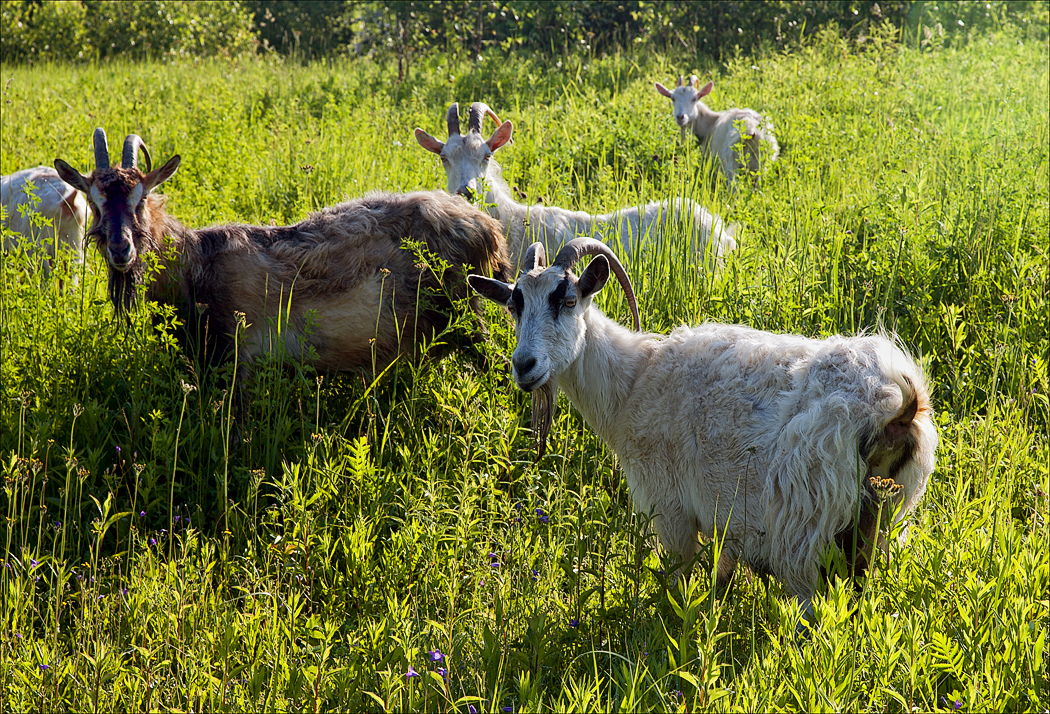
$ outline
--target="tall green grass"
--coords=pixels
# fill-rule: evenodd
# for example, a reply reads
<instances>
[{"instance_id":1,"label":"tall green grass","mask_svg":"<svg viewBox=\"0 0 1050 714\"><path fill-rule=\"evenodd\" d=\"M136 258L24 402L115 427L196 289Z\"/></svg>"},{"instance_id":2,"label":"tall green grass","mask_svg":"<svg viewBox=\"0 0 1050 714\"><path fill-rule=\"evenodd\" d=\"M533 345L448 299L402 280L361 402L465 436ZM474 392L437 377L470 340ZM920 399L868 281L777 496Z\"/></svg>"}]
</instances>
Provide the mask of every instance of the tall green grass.
<instances>
[{"instance_id":1,"label":"tall green grass","mask_svg":"<svg viewBox=\"0 0 1050 714\"><path fill-rule=\"evenodd\" d=\"M105 265L93 249L85 266L59 259L56 280L44 280L18 252L5 254L0 272L0 416L4 565L0 580L0 681L4 710L609 710L1046 710L1049 456L1048 48L1008 29L952 50L904 49L877 36L859 48L824 34L793 53L741 57L719 66L654 55L566 58L560 67L522 56L449 66L439 54L420 60L400 85L388 66L346 60L301 66L269 60L4 68L0 168L5 173L61 158L88 170L92 128L143 135L156 161L181 153L181 170L165 188L171 213L193 227L217 221L292 222L320 207L376 189L400 191L444 186L440 165L411 139L415 125L440 134L447 103L483 100L515 125L515 140L498 154L508 182L534 201L595 211L684 194L743 226L739 248L717 276L693 270L681 235L629 263L647 330L710 319L815 335L889 328L921 359L933 385L941 445L928 492L909 520L910 540L877 566L860 591L837 579L817 602L818 624L807 638L794 636L795 606L778 584L740 572L724 597L712 592L710 543L690 580L668 590L665 562L643 517L634 515L614 458L563 399L547 456L533 464L527 402L499 367L483 371L465 357L397 367L379 381L263 362L250 383L240 441L231 450L229 380L190 361L170 338L171 314L154 305L123 329L105 299ZM714 78L713 107L751 106L774 118L783 154L757 184L732 194L705 175L696 145L681 145L666 102L651 86L686 70ZM491 364L509 356L515 340L505 315L489 311ZM621 294L610 287L599 300L606 311L627 316Z\"/></svg>"}]
</instances>

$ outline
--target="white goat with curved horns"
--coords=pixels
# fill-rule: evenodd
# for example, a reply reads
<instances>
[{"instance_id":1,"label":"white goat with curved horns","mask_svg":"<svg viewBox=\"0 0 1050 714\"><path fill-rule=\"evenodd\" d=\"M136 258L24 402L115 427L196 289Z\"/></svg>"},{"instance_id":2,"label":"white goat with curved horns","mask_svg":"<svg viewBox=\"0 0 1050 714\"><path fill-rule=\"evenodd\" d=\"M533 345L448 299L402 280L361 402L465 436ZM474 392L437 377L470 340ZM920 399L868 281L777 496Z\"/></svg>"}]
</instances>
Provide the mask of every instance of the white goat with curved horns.
<instances>
[{"instance_id":1,"label":"white goat with curved horns","mask_svg":"<svg viewBox=\"0 0 1050 714\"><path fill-rule=\"evenodd\" d=\"M752 109L732 108L717 112L710 109L701 99L713 90L713 80L699 88L697 76L692 75L686 83L681 75L673 92L660 83L654 83L658 93L672 100L674 117L681 130L682 142L691 133L696 136L705 155L715 159L730 184L734 184L738 170L745 168L752 172L759 172L762 163L775 161L779 154L779 148L771 121ZM742 153L735 147L743 143Z\"/></svg>"},{"instance_id":2,"label":"white goat with curved horns","mask_svg":"<svg viewBox=\"0 0 1050 714\"><path fill-rule=\"evenodd\" d=\"M448 142L442 142L420 128L415 129L415 137L422 147L440 156L447 175L447 192L473 198L484 190L486 203L495 205L489 212L501 222L511 260L519 262L530 242L543 241L553 252L580 235L595 236L612 245L619 241L627 255L666 230L668 220L677 220L690 232L692 248L706 264L714 266L737 246L731 230L725 227L721 218L688 199L681 198L622 209L611 213L594 215L584 212L540 205L525 206L516 202L502 176L501 168L492 158L494 152L511 140L513 129L511 121L503 122L485 103L475 102L470 107L467 134L460 134L458 103L451 104L447 112ZM487 115L500 125L487 141L481 135L483 119Z\"/></svg>"},{"instance_id":3,"label":"white goat with curved horns","mask_svg":"<svg viewBox=\"0 0 1050 714\"><path fill-rule=\"evenodd\" d=\"M920 500L933 467L937 436L924 375L912 359L888 339L875 335L813 339L715 323L678 328L669 335L633 333L604 315L591 301L614 270L633 310L637 304L628 278L607 246L595 240L577 239L566 245L548 268L542 244L533 244L526 255L526 266L514 285L472 274L467 281L478 294L508 307L515 321L517 343L512 360L514 380L523 391L562 389L587 422L618 456L638 511L652 511L662 544L688 564L698 551L697 532L724 539L718 567L719 582L726 584L738 559L779 578L811 615L811 600L820 579L822 554L830 547L841 547L855 575L866 569L878 531L879 504L899 519ZM596 255L578 278L572 271L580 256Z\"/></svg>"}]
</instances>

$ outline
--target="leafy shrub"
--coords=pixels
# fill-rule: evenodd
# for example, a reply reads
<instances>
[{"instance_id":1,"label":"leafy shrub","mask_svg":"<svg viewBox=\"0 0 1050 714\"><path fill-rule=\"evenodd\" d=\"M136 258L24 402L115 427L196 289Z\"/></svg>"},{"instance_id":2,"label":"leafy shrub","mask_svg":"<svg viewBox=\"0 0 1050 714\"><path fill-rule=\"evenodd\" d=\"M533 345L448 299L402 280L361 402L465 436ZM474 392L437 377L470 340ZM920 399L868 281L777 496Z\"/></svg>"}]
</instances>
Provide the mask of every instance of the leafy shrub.
<instances>
[{"instance_id":1,"label":"leafy shrub","mask_svg":"<svg viewBox=\"0 0 1050 714\"><path fill-rule=\"evenodd\" d=\"M70 60L83 57L85 48L85 6L75 0L60 0L53 2L33 2L29 0L4 0L0 6L0 24L4 28L0 35L0 58L5 62L18 62L36 59L47 59Z\"/></svg>"},{"instance_id":2,"label":"leafy shrub","mask_svg":"<svg viewBox=\"0 0 1050 714\"><path fill-rule=\"evenodd\" d=\"M0 45L4 62L88 59L121 56L137 58L156 58L164 56L206 56L238 54L251 50L255 41L250 16L239 2L174 0L151 0L139 2L120 2L112 0L63 0L59 2L41 2L34 0L4 0L1 11L4 28Z\"/></svg>"},{"instance_id":3,"label":"leafy shrub","mask_svg":"<svg viewBox=\"0 0 1050 714\"><path fill-rule=\"evenodd\" d=\"M251 49L254 37L249 16L239 2L172 0L155 0L129 3L112 0L87 0L86 5L86 28L88 37L99 57L119 56L156 57L166 55L189 56L209 56L241 53Z\"/></svg>"}]
</instances>

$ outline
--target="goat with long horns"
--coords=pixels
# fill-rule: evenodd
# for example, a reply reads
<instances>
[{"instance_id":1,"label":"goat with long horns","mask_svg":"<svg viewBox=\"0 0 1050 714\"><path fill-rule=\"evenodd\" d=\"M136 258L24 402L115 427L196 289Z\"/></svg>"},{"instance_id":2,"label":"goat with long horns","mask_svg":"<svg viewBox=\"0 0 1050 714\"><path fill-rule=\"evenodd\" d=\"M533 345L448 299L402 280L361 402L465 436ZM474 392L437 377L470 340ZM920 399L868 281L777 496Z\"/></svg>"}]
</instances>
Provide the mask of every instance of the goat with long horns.
<instances>
[{"instance_id":1,"label":"goat with long horns","mask_svg":"<svg viewBox=\"0 0 1050 714\"><path fill-rule=\"evenodd\" d=\"M697 531L719 540L718 578L724 585L739 560L780 579L811 617L811 599L821 579L821 558L829 548L841 548L854 574L864 572L879 541L880 514L899 520L919 501L934 467L937 434L923 370L892 340L879 335L835 336L820 340L716 323L679 327L668 335L641 333L634 293L620 263L602 242L579 238L565 245L548 268L542 244L529 247L522 273L514 285L472 274L467 282L481 295L510 309L518 339L512 356L513 378L519 388L534 395L534 423L542 450L557 389L562 389L587 423L618 457L638 511L652 513L662 544L689 568L699 550ZM634 317L634 332L607 317L592 301L612 272L619 279ZM595 256L578 277L572 272L578 260L588 253ZM892 484L892 495L878 495L886 483Z\"/></svg>"},{"instance_id":2,"label":"goat with long horns","mask_svg":"<svg viewBox=\"0 0 1050 714\"><path fill-rule=\"evenodd\" d=\"M189 339L212 360L226 358L232 349L240 315L246 327L237 343L241 365L247 365L261 353L282 347L281 354L310 360L320 369L380 372L396 358L421 354L419 347L452 324L454 301L470 294L463 278L469 269L509 277L510 269L499 224L464 201L439 191L402 194L374 194L325 208L292 226L224 225L192 230L165 212L164 199L152 192L176 173L182 159L177 154L155 170L144 142L135 134L125 139L120 167L111 167L105 132L100 128L94 132L95 170L84 176L59 158L54 165L64 181L87 194L95 222L89 232L109 264L109 293L117 313L127 313L135 303L137 287L145 286L145 299L174 304ZM416 240L451 267L443 273L419 260L402 243ZM481 338L473 329L470 334L447 336L472 344ZM151 254L162 269L150 275L145 255ZM139 153L145 158L145 173L136 164Z\"/></svg>"}]
</instances>

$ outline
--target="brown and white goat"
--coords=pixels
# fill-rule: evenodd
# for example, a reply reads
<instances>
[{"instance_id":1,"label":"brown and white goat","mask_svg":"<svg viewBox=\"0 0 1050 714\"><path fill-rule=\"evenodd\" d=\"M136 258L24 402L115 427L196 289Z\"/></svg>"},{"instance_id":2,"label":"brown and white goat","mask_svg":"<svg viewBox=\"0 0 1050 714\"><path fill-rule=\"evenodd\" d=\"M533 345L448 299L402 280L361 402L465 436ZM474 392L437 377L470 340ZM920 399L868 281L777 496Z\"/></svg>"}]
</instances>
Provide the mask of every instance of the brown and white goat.
<instances>
[{"instance_id":1,"label":"brown and white goat","mask_svg":"<svg viewBox=\"0 0 1050 714\"><path fill-rule=\"evenodd\" d=\"M54 164L64 181L87 194L94 221L89 233L109 264L109 295L118 314L126 314L136 301L136 289L146 281L145 299L175 305L189 337L210 361L231 356L240 313L246 325L236 344L242 366L282 343L289 358L306 360L322 370L379 372L400 355L417 356L420 340L441 332L451 323L452 301L469 295L464 276L469 269L509 277L510 268L499 223L461 199L439 191L402 194L374 194L325 208L292 226L223 225L191 230L164 211L164 198L152 192L178 170L181 158L177 155L155 170L143 141L134 134L125 139L121 166L110 167L105 132L94 130L95 170L84 176L60 158ZM423 261L403 244L414 240L451 266L445 273ZM136 165L139 151L145 156L146 173ZM158 263L159 271L148 271L150 261Z\"/></svg>"}]
</instances>

